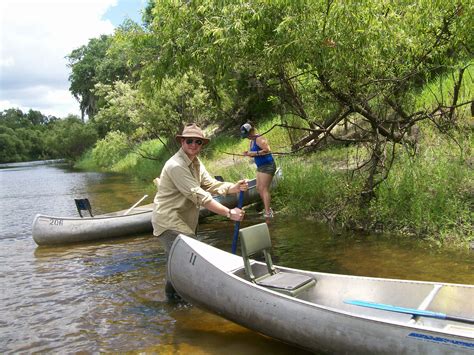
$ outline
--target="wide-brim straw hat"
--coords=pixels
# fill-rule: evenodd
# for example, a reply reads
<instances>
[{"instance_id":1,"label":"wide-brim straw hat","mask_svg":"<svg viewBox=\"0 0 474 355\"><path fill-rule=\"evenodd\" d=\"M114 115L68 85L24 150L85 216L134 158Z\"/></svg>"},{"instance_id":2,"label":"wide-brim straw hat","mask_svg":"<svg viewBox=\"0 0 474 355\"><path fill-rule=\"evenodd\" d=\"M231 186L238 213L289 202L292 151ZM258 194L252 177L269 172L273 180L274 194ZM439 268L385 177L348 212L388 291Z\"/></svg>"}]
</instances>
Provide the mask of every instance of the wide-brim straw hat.
<instances>
[{"instance_id":1,"label":"wide-brim straw hat","mask_svg":"<svg viewBox=\"0 0 474 355\"><path fill-rule=\"evenodd\" d=\"M205 144L209 143L210 139L206 138L203 133L203 132L200 127L199 127L194 123L185 126L182 132L182 134L178 135L176 135L176 139L179 143L182 137L183 138L198 138L203 140L203 144Z\"/></svg>"}]
</instances>

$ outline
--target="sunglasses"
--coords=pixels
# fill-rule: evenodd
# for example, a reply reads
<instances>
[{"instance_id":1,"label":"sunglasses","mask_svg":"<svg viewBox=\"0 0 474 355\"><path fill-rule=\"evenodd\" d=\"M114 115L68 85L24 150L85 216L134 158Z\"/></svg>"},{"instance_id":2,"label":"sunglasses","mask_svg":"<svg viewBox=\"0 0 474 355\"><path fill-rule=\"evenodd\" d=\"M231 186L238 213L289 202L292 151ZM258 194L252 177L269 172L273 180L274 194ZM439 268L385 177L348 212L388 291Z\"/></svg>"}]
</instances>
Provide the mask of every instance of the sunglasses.
<instances>
[{"instance_id":1,"label":"sunglasses","mask_svg":"<svg viewBox=\"0 0 474 355\"><path fill-rule=\"evenodd\" d=\"M200 146L201 145L203 144L203 140L199 139L195 139L190 138L186 139L185 140L186 144L191 145L193 143L195 143Z\"/></svg>"}]
</instances>

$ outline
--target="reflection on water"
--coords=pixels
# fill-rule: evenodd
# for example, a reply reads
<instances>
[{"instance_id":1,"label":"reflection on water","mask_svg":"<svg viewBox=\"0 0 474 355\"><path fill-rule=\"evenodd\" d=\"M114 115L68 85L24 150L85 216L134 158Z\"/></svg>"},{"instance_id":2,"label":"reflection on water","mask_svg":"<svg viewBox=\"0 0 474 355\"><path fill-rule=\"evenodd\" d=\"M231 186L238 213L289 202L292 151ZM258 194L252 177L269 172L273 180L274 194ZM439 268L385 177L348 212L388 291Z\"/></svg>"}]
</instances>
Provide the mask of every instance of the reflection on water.
<instances>
[{"instance_id":1,"label":"reflection on water","mask_svg":"<svg viewBox=\"0 0 474 355\"><path fill-rule=\"evenodd\" d=\"M0 294L0 353L35 352L137 352L219 354L228 352L234 354L284 354L304 352L253 332L183 302L171 303L166 300L163 287L166 269L163 251L151 234L119 239L57 247L37 247L31 237L31 223L36 213L48 213L58 215L76 215L73 198L88 197L96 209L105 212L128 207L146 193L153 196L142 183L120 176L78 172L50 166L35 166L0 170L1 185L0 190L0 276L3 288ZM474 253L467 251L450 252L426 249L414 242L380 235L334 235L324 226L312 221L291 219L278 215L270 224L276 263L287 266L320 271L360 275L442 281L473 284ZM211 218L200 226L199 238L205 242L230 251L234 226L222 218ZM254 211L250 210L241 227L262 221Z\"/></svg>"},{"instance_id":2,"label":"reflection on water","mask_svg":"<svg viewBox=\"0 0 474 355\"><path fill-rule=\"evenodd\" d=\"M271 230L274 250L281 263L303 269L334 273L378 277L407 279L456 283L474 284L474 250L455 250L435 249L431 248L422 242L404 237L376 234L371 235L365 234L348 233L340 235L332 233L326 226L309 221L286 220L279 218ZM304 224L304 231L300 228Z\"/></svg>"}]
</instances>

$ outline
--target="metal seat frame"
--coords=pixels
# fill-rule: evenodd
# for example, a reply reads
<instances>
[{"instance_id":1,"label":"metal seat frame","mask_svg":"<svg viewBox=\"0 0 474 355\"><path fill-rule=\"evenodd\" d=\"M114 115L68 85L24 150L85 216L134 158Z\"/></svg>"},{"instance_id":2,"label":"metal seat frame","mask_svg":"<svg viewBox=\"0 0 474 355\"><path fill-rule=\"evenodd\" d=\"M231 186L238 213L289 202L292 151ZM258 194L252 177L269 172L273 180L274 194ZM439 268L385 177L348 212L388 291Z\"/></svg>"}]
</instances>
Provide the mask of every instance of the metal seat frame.
<instances>
[{"instance_id":1,"label":"metal seat frame","mask_svg":"<svg viewBox=\"0 0 474 355\"><path fill-rule=\"evenodd\" d=\"M316 280L309 276L303 274L280 271L276 269L273 264L270 251L272 247L270 235L266 222L240 229L239 234L241 245L242 255L244 263L245 271L250 280L259 285L291 296L295 296L311 288L316 284ZM263 254L267 268L267 273L257 278L254 274L250 257L257 254Z\"/></svg>"}]
</instances>

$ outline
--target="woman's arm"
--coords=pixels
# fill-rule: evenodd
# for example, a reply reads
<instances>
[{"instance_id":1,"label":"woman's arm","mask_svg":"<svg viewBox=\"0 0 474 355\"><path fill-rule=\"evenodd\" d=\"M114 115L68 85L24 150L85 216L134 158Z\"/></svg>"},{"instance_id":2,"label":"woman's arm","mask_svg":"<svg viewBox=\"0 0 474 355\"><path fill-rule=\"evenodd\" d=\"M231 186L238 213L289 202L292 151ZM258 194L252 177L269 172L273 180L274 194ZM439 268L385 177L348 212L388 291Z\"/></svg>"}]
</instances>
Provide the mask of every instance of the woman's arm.
<instances>
[{"instance_id":1,"label":"woman's arm","mask_svg":"<svg viewBox=\"0 0 474 355\"><path fill-rule=\"evenodd\" d=\"M250 151L244 152L244 155L251 157L266 155L271 153L271 150L268 142L266 138L260 136L256 138L256 143L260 148L260 150L256 151Z\"/></svg>"}]
</instances>

